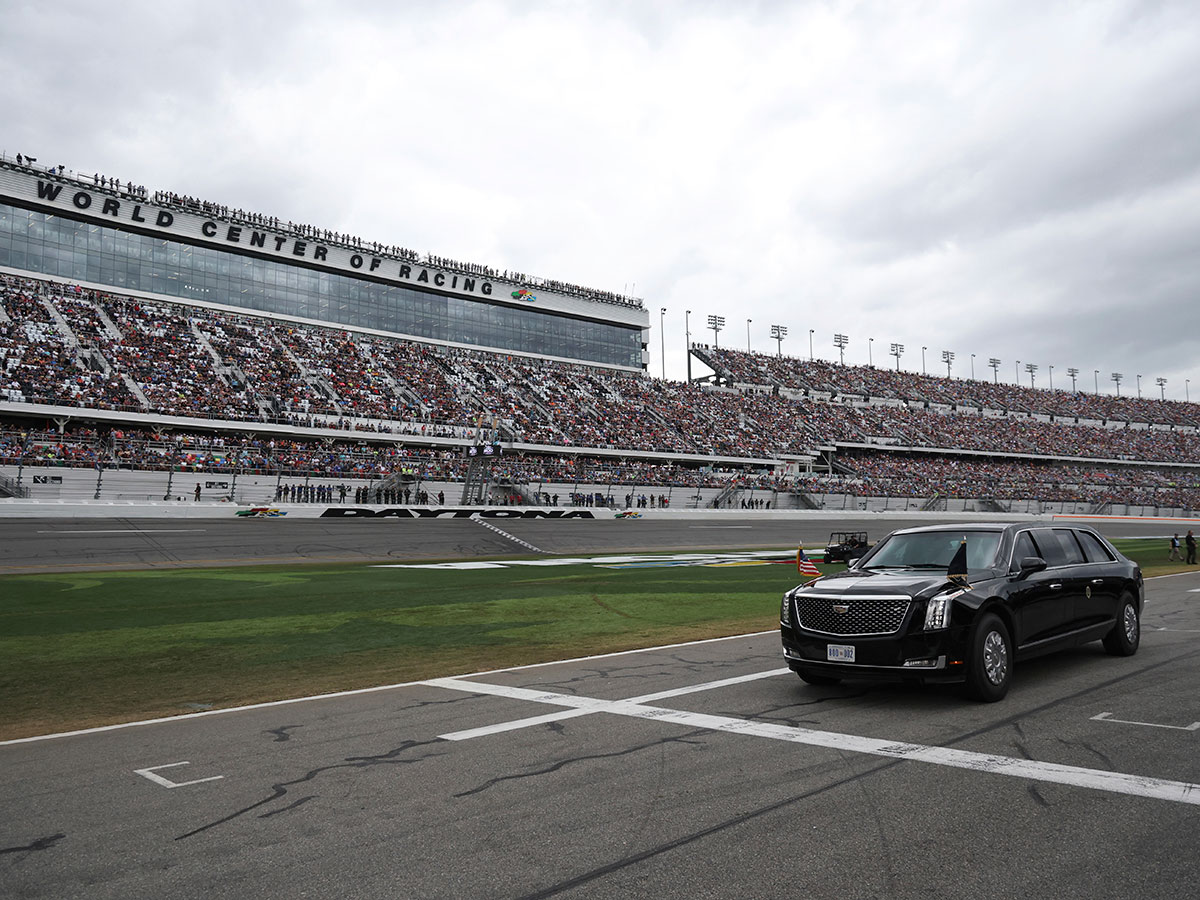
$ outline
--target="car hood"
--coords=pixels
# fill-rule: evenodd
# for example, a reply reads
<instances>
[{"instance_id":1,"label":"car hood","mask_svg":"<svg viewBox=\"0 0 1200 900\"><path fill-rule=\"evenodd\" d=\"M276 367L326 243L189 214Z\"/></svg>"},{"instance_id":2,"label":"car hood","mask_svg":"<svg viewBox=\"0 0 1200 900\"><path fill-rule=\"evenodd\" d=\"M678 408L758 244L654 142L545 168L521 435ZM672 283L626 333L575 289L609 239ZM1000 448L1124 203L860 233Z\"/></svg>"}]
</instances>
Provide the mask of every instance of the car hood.
<instances>
[{"instance_id":1,"label":"car hood","mask_svg":"<svg viewBox=\"0 0 1200 900\"><path fill-rule=\"evenodd\" d=\"M914 570L883 570L871 571L848 569L841 572L826 575L810 583L808 587L824 592L867 594L906 594L912 596L931 593L947 584L948 580L944 571ZM990 573L972 573L970 580L974 582L990 576Z\"/></svg>"}]
</instances>

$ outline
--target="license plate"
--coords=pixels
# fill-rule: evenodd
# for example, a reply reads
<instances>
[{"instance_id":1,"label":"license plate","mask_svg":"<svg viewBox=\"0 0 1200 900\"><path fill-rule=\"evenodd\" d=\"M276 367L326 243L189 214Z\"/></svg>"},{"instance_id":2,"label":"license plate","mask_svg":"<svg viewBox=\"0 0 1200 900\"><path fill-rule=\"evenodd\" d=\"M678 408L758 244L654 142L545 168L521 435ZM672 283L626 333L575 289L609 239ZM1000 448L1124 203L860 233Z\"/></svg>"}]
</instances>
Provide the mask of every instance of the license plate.
<instances>
[{"instance_id":1,"label":"license plate","mask_svg":"<svg viewBox=\"0 0 1200 900\"><path fill-rule=\"evenodd\" d=\"M855 663L855 647L852 645L837 645L829 644L827 647L827 661Z\"/></svg>"}]
</instances>

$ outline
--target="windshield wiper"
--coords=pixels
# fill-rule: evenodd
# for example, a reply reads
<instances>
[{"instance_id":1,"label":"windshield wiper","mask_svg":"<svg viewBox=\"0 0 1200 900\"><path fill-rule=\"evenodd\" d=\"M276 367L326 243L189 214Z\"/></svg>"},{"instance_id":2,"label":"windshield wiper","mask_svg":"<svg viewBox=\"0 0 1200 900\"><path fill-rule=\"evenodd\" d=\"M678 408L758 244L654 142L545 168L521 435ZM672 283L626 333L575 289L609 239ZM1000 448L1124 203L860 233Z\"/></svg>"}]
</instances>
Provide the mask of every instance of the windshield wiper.
<instances>
[{"instance_id":1,"label":"windshield wiper","mask_svg":"<svg viewBox=\"0 0 1200 900\"><path fill-rule=\"evenodd\" d=\"M919 563L917 564L910 564L907 568L918 569L927 569L946 570L949 566L945 564L927 563Z\"/></svg>"}]
</instances>

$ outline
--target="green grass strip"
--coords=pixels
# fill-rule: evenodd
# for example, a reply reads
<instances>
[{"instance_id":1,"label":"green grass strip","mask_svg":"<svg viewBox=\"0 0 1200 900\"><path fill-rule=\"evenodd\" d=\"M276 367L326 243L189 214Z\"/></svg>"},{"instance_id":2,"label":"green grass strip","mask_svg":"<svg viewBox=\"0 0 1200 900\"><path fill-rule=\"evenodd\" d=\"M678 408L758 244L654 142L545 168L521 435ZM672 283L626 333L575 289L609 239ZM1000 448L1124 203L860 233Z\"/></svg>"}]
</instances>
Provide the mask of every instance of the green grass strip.
<instances>
[{"instance_id":1,"label":"green grass strip","mask_svg":"<svg viewBox=\"0 0 1200 900\"><path fill-rule=\"evenodd\" d=\"M781 594L800 580L793 565L614 569L588 565L455 571L339 565L6 576L0 620L0 739L363 687L774 628Z\"/></svg>"}]
</instances>

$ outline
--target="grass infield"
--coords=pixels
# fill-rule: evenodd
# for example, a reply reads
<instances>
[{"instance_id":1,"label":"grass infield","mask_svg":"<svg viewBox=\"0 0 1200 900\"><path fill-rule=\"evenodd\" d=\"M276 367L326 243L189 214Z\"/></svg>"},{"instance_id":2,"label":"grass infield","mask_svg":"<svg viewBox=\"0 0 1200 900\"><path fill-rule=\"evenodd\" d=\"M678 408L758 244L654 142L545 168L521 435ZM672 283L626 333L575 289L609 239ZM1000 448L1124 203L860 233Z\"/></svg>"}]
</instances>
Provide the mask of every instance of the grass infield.
<instances>
[{"instance_id":1,"label":"grass infield","mask_svg":"<svg viewBox=\"0 0 1200 900\"><path fill-rule=\"evenodd\" d=\"M608 568L587 564L548 568L519 567L472 570L435 570L354 565L259 567L24 575L5 576L0 620L0 740L230 706L770 629L776 626L781 593L801 581L793 563L719 567Z\"/></svg>"},{"instance_id":2,"label":"grass infield","mask_svg":"<svg viewBox=\"0 0 1200 900\"><path fill-rule=\"evenodd\" d=\"M467 570L384 568L359 565L247 567L5 576L0 613L0 740L190 712L776 628L781 593L801 581L793 564L611 568L588 564L548 568L521 567ZM1151 576L1192 568L1166 562L1166 541L1128 540L1116 544Z\"/></svg>"}]
</instances>

